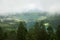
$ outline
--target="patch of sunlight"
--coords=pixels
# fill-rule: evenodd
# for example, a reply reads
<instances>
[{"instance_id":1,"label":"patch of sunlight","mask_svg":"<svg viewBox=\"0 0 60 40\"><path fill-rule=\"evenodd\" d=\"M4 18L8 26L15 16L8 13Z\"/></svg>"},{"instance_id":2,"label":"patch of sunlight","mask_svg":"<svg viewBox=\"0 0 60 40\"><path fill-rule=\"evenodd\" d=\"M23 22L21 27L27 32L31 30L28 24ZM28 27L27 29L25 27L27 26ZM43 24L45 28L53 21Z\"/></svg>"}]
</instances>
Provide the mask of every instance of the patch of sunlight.
<instances>
[{"instance_id":1,"label":"patch of sunlight","mask_svg":"<svg viewBox=\"0 0 60 40\"><path fill-rule=\"evenodd\" d=\"M41 17L36 20L44 20L48 17L45 16L41 16Z\"/></svg>"},{"instance_id":2,"label":"patch of sunlight","mask_svg":"<svg viewBox=\"0 0 60 40\"><path fill-rule=\"evenodd\" d=\"M44 23L44 24L47 28L49 25L49 23Z\"/></svg>"}]
</instances>

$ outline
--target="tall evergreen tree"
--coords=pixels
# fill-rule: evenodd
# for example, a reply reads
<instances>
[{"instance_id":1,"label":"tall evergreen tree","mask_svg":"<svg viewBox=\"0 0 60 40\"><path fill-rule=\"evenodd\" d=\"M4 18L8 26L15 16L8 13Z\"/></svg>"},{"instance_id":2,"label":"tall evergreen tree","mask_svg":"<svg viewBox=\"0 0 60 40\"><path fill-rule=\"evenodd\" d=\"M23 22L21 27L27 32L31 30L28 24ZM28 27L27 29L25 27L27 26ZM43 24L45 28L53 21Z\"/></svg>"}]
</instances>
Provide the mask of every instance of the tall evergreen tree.
<instances>
[{"instance_id":1,"label":"tall evergreen tree","mask_svg":"<svg viewBox=\"0 0 60 40\"><path fill-rule=\"evenodd\" d=\"M0 40L3 40L3 30L0 26Z\"/></svg>"},{"instance_id":2,"label":"tall evergreen tree","mask_svg":"<svg viewBox=\"0 0 60 40\"><path fill-rule=\"evenodd\" d=\"M6 40L16 40L16 33L13 29L13 31L9 31L7 36ZM5 36L6 38L6 33Z\"/></svg>"},{"instance_id":3,"label":"tall evergreen tree","mask_svg":"<svg viewBox=\"0 0 60 40\"><path fill-rule=\"evenodd\" d=\"M23 21L21 21L18 28L17 33L17 39L20 40L26 40L27 29L26 29L24 24L26 23Z\"/></svg>"},{"instance_id":4,"label":"tall evergreen tree","mask_svg":"<svg viewBox=\"0 0 60 40\"><path fill-rule=\"evenodd\" d=\"M54 33L53 28L50 24L47 29L48 33L48 40L54 40Z\"/></svg>"},{"instance_id":5,"label":"tall evergreen tree","mask_svg":"<svg viewBox=\"0 0 60 40\"><path fill-rule=\"evenodd\" d=\"M44 21L41 21L40 24L41 29L40 33L41 37L40 36L41 40L48 40L48 35L46 31L46 28L44 24Z\"/></svg>"},{"instance_id":6,"label":"tall evergreen tree","mask_svg":"<svg viewBox=\"0 0 60 40\"><path fill-rule=\"evenodd\" d=\"M6 40L8 36L6 31L5 33L4 31L4 34L3 39Z\"/></svg>"},{"instance_id":7,"label":"tall evergreen tree","mask_svg":"<svg viewBox=\"0 0 60 40\"><path fill-rule=\"evenodd\" d=\"M27 40L40 40L40 35L39 31L40 33L39 22L36 22L34 26L34 28L30 28L27 35Z\"/></svg>"},{"instance_id":8,"label":"tall evergreen tree","mask_svg":"<svg viewBox=\"0 0 60 40\"><path fill-rule=\"evenodd\" d=\"M28 32L26 36L26 40L33 40L32 35L31 33L33 32Z\"/></svg>"},{"instance_id":9,"label":"tall evergreen tree","mask_svg":"<svg viewBox=\"0 0 60 40\"><path fill-rule=\"evenodd\" d=\"M45 22L42 21L40 22L36 22L35 25L33 35L34 40L47 40L47 31L46 33L45 26L42 24Z\"/></svg>"},{"instance_id":10,"label":"tall evergreen tree","mask_svg":"<svg viewBox=\"0 0 60 40\"><path fill-rule=\"evenodd\" d=\"M56 40L60 40L60 25L58 25L56 33Z\"/></svg>"},{"instance_id":11,"label":"tall evergreen tree","mask_svg":"<svg viewBox=\"0 0 60 40\"><path fill-rule=\"evenodd\" d=\"M32 35L33 39L34 40L40 40L40 29L39 22L36 22L34 26L34 29L32 34L33 36Z\"/></svg>"}]
</instances>

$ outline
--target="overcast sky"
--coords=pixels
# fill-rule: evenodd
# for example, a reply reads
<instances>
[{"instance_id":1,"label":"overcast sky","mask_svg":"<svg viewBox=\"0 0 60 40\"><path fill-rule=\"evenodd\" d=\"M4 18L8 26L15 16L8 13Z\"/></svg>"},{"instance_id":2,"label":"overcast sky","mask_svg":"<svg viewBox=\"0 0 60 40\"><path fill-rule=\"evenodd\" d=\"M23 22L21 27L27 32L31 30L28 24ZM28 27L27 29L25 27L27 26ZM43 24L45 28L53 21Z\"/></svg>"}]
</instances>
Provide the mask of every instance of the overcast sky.
<instances>
[{"instance_id":1,"label":"overcast sky","mask_svg":"<svg viewBox=\"0 0 60 40\"><path fill-rule=\"evenodd\" d=\"M28 10L37 8L38 9L45 11L53 12L60 11L60 0L0 0L0 15L2 13L15 12L20 12L24 10Z\"/></svg>"}]
</instances>

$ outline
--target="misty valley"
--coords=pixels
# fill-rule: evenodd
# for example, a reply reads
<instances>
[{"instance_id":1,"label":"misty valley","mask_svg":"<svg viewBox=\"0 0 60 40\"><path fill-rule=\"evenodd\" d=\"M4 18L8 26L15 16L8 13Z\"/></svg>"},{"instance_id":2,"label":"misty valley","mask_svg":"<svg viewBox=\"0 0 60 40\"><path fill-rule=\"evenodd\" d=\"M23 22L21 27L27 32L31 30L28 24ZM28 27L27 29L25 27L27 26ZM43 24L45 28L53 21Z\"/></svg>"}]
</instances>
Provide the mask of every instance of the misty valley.
<instances>
[{"instance_id":1,"label":"misty valley","mask_svg":"<svg viewBox=\"0 0 60 40\"><path fill-rule=\"evenodd\" d=\"M22 12L21 14L19 13L7 15L0 15L0 40L60 40L60 14L58 13L54 13L52 16L52 13L44 12L42 12L38 10L31 10L27 12Z\"/></svg>"},{"instance_id":2,"label":"misty valley","mask_svg":"<svg viewBox=\"0 0 60 40\"><path fill-rule=\"evenodd\" d=\"M0 40L60 40L60 0L0 0Z\"/></svg>"}]
</instances>

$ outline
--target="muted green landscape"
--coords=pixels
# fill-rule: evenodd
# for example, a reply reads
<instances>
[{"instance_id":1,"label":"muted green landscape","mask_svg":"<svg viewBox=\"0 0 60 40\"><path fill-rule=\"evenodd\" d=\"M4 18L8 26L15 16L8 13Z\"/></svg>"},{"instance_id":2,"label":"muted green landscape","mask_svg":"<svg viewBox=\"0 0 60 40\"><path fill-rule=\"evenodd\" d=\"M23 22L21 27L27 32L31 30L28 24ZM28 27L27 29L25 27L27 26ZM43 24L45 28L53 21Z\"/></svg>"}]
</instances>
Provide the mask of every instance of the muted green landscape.
<instances>
[{"instance_id":1,"label":"muted green landscape","mask_svg":"<svg viewBox=\"0 0 60 40\"><path fill-rule=\"evenodd\" d=\"M0 40L60 40L60 0L0 0Z\"/></svg>"},{"instance_id":2,"label":"muted green landscape","mask_svg":"<svg viewBox=\"0 0 60 40\"><path fill-rule=\"evenodd\" d=\"M13 14L9 15L4 15L6 16L1 15L0 18L0 40L60 40L60 14L54 13L56 14L52 15L47 12L40 12L34 11L36 12L32 11L29 11L31 12L27 12L20 14L19 13L15 14L11 15Z\"/></svg>"}]
</instances>

